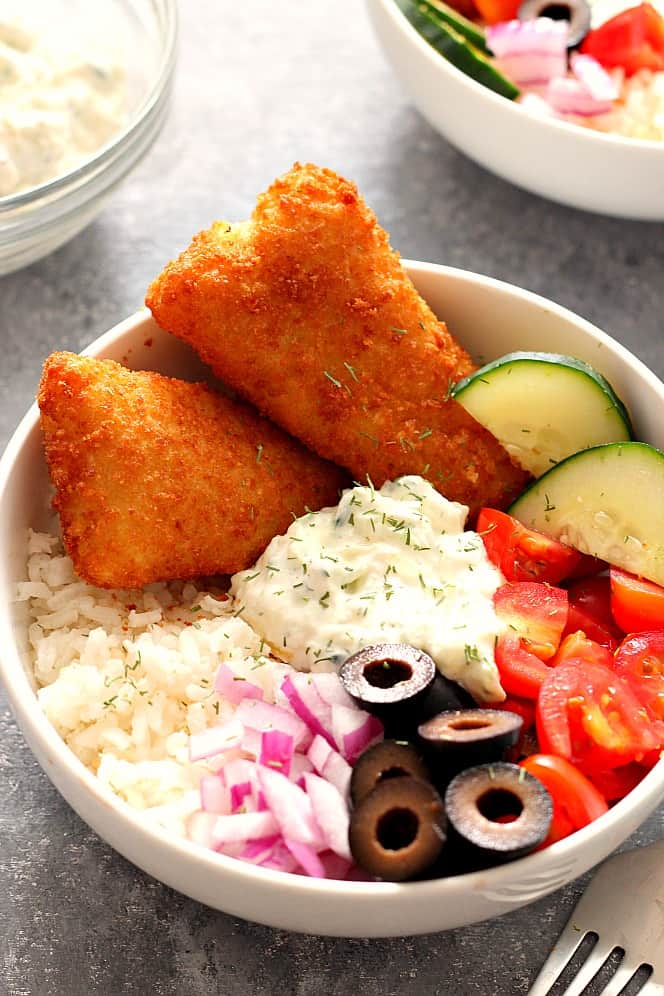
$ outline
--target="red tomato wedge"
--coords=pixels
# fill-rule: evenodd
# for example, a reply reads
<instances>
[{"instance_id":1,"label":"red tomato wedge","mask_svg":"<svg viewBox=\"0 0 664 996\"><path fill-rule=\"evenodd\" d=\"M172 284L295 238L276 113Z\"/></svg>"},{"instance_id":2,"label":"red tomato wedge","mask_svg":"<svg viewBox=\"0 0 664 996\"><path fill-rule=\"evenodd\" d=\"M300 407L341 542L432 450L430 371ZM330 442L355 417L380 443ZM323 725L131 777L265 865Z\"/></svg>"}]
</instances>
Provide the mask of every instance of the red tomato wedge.
<instances>
[{"instance_id":1,"label":"red tomato wedge","mask_svg":"<svg viewBox=\"0 0 664 996\"><path fill-rule=\"evenodd\" d=\"M547 839L542 846L546 846L576 830L580 829L608 811L607 801L598 789L570 762L558 756L547 754L533 754L519 763L524 768L543 783L552 797L554 810L552 825Z\"/></svg>"},{"instance_id":2,"label":"red tomato wedge","mask_svg":"<svg viewBox=\"0 0 664 996\"><path fill-rule=\"evenodd\" d=\"M556 653L549 662L550 666L555 667L569 663L583 663L600 664L609 669L613 667L614 660L611 652L605 647L595 641L589 639L583 631L577 631L564 636Z\"/></svg>"},{"instance_id":3,"label":"red tomato wedge","mask_svg":"<svg viewBox=\"0 0 664 996\"><path fill-rule=\"evenodd\" d=\"M548 666L537 657L523 648L521 640L514 634L502 634L497 641L495 651L495 660L499 672L501 685L508 694L523 698L536 700L543 682L549 671Z\"/></svg>"},{"instance_id":4,"label":"red tomato wedge","mask_svg":"<svg viewBox=\"0 0 664 996\"><path fill-rule=\"evenodd\" d=\"M650 3L643 3L623 11L588 33L581 46L581 52L593 56L606 68L622 67L628 77L644 68L654 72L664 70L664 19Z\"/></svg>"},{"instance_id":5,"label":"red tomato wedge","mask_svg":"<svg viewBox=\"0 0 664 996\"><path fill-rule=\"evenodd\" d=\"M528 528L506 513L490 508L482 508L479 513L476 527L484 542L487 555L492 563L499 568L507 581L544 581L555 584L567 577L582 558L578 552L541 533Z\"/></svg>"},{"instance_id":6,"label":"red tomato wedge","mask_svg":"<svg viewBox=\"0 0 664 996\"><path fill-rule=\"evenodd\" d=\"M622 638L622 633L615 624L611 611L611 589L608 575L589 577L574 582L568 586L569 610L565 636L579 630L583 631L587 637L612 651L617 647Z\"/></svg>"},{"instance_id":7,"label":"red tomato wedge","mask_svg":"<svg viewBox=\"0 0 664 996\"><path fill-rule=\"evenodd\" d=\"M537 706L537 730L541 751L565 758L587 773L618 767L640 759L658 746L658 737L647 711L626 681L604 665L576 660L550 669L541 686Z\"/></svg>"},{"instance_id":8,"label":"red tomato wedge","mask_svg":"<svg viewBox=\"0 0 664 996\"><path fill-rule=\"evenodd\" d=\"M664 588L651 581L639 578L616 568L611 568L610 577L611 612L615 621L625 634L660 628L664 629Z\"/></svg>"},{"instance_id":9,"label":"red tomato wedge","mask_svg":"<svg viewBox=\"0 0 664 996\"><path fill-rule=\"evenodd\" d=\"M647 774L648 769L634 762L627 765L604 771L591 773L590 779L593 784L601 793L608 803L613 803L618 801L628 794Z\"/></svg>"},{"instance_id":10,"label":"red tomato wedge","mask_svg":"<svg viewBox=\"0 0 664 996\"><path fill-rule=\"evenodd\" d=\"M477 10L484 21L488 24L494 24L515 19L520 4L520 0L474 0Z\"/></svg>"},{"instance_id":11,"label":"red tomato wedge","mask_svg":"<svg viewBox=\"0 0 664 996\"><path fill-rule=\"evenodd\" d=\"M556 653L567 622L568 608L568 593L563 589L536 582L514 582L503 585L494 592L494 607L499 619L509 627L515 635L521 638L524 649L542 660L546 661Z\"/></svg>"},{"instance_id":12,"label":"red tomato wedge","mask_svg":"<svg viewBox=\"0 0 664 996\"><path fill-rule=\"evenodd\" d=\"M664 732L664 628L632 635L626 638L620 646L615 656L614 669L630 686L639 700L646 708L652 719L659 721L658 727ZM664 748L664 739L656 746Z\"/></svg>"}]
</instances>

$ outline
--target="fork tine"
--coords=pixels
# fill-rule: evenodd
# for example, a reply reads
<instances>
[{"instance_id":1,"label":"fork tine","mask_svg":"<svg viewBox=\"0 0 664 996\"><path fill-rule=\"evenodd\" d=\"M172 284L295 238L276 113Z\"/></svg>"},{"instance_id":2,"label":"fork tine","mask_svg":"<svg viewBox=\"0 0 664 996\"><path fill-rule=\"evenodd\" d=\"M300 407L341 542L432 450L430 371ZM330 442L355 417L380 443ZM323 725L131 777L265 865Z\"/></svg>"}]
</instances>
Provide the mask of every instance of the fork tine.
<instances>
[{"instance_id":1,"label":"fork tine","mask_svg":"<svg viewBox=\"0 0 664 996\"><path fill-rule=\"evenodd\" d=\"M565 991L565 996L581 996L586 987L598 972L613 949L613 945L601 945L601 938L595 947L570 983Z\"/></svg>"},{"instance_id":2,"label":"fork tine","mask_svg":"<svg viewBox=\"0 0 664 996\"><path fill-rule=\"evenodd\" d=\"M605 988L601 992L601 996L618 996L637 970L639 966L632 963L626 964L624 959L616 971L614 975L609 981ZM644 992L643 988L638 995Z\"/></svg>"},{"instance_id":3,"label":"fork tine","mask_svg":"<svg viewBox=\"0 0 664 996\"><path fill-rule=\"evenodd\" d=\"M528 996L546 996L557 979L577 950L587 935L586 931L578 931L568 922L535 980ZM589 952L589 956L593 954L597 947L599 940Z\"/></svg>"}]
</instances>

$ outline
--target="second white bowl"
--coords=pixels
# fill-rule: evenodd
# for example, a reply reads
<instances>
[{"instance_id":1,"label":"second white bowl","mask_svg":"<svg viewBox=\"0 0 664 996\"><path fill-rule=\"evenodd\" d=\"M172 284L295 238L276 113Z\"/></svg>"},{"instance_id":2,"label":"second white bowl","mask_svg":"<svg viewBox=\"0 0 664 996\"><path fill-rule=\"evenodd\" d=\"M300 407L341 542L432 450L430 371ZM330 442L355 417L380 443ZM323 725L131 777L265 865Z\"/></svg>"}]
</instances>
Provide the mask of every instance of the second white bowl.
<instances>
[{"instance_id":1,"label":"second white bowl","mask_svg":"<svg viewBox=\"0 0 664 996\"><path fill-rule=\"evenodd\" d=\"M393 0L367 0L370 17L379 41L392 68L419 111L437 131L476 162L505 179L536 194L570 206L614 216L655 221L664 220L664 142L631 139L597 132L559 120L536 117L514 102L500 96L461 72L430 46L411 25Z\"/></svg>"}]
</instances>

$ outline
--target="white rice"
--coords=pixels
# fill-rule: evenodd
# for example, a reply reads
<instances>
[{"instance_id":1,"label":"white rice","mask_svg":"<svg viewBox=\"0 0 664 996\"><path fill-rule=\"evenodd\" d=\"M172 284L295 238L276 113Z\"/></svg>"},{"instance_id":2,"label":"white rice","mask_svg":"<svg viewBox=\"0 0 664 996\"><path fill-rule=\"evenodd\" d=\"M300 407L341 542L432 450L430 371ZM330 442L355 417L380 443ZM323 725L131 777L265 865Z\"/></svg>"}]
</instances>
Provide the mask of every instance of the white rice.
<instances>
[{"instance_id":1,"label":"white rice","mask_svg":"<svg viewBox=\"0 0 664 996\"><path fill-rule=\"evenodd\" d=\"M267 701L273 701L273 680L285 667L263 655L264 644L256 633L236 615L229 596L219 590L203 591L191 583L177 582L150 585L135 591L103 590L85 584L77 577L56 536L29 532L27 580L19 585L17 599L29 601L29 636L40 705L57 731L82 762L119 796L176 833L184 833L184 821L200 804L197 785L209 766L189 763L188 735L229 719L235 706L221 700L212 687L219 664L230 661L236 673L263 687Z\"/></svg>"},{"instance_id":2,"label":"white rice","mask_svg":"<svg viewBox=\"0 0 664 996\"><path fill-rule=\"evenodd\" d=\"M618 87L620 95L609 112L595 116L585 116L557 113L544 98L545 87L533 87L526 91L519 100L523 107L535 115L556 118L587 128L624 137L643 140L664 141L664 72L641 71L626 79L622 69L615 69L610 72Z\"/></svg>"},{"instance_id":3,"label":"white rice","mask_svg":"<svg viewBox=\"0 0 664 996\"><path fill-rule=\"evenodd\" d=\"M620 96L611 112L589 119L574 119L599 131L608 132L631 138L660 141L664 141L664 72L654 73L645 69L626 79L619 68L612 73L620 88Z\"/></svg>"}]
</instances>

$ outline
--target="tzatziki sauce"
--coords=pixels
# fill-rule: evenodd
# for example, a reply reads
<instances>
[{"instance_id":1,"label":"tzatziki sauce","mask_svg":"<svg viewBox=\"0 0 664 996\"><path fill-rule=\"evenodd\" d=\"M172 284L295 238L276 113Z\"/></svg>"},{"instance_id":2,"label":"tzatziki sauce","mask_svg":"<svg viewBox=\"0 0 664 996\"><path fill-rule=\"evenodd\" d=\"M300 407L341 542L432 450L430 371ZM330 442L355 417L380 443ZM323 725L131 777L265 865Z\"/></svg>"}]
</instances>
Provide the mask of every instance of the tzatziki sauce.
<instances>
[{"instance_id":1,"label":"tzatziki sauce","mask_svg":"<svg viewBox=\"0 0 664 996\"><path fill-rule=\"evenodd\" d=\"M366 646L384 642L410 644L428 653L445 676L461 684L479 703L504 700L494 656L495 643L504 626L494 613L493 594L505 579L488 560L480 535L464 529L468 508L447 500L420 476L406 476L380 487L356 486L344 492L338 506L302 516L292 523L286 534L273 539L253 568L235 574L231 587L239 615L255 629L277 656L303 671L336 670L349 655Z\"/></svg>"},{"instance_id":2,"label":"tzatziki sauce","mask_svg":"<svg viewBox=\"0 0 664 996\"><path fill-rule=\"evenodd\" d=\"M99 150L120 128L127 117L125 73L111 52L80 50L64 33L51 30L36 33L28 21L4 20L0 14L0 196L8 196L45 182L65 173Z\"/></svg>"}]
</instances>

